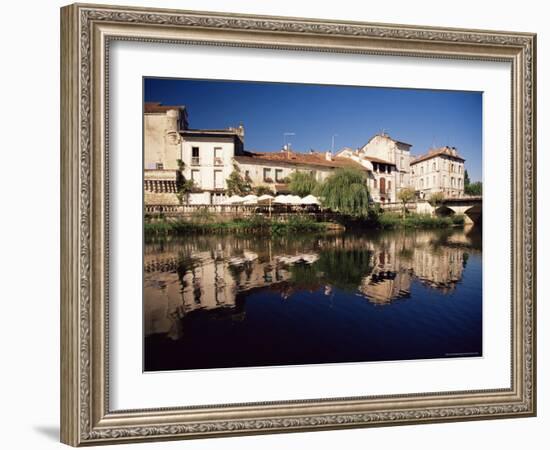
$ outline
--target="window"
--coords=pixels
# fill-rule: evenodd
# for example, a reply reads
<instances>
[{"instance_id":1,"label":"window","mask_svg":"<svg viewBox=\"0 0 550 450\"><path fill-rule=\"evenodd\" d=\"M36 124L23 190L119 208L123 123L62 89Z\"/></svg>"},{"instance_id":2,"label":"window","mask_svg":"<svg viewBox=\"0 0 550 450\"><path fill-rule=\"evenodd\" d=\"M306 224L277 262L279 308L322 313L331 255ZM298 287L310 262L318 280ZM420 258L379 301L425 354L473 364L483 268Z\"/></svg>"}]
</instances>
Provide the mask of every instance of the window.
<instances>
[{"instance_id":1,"label":"window","mask_svg":"<svg viewBox=\"0 0 550 450\"><path fill-rule=\"evenodd\" d=\"M264 168L263 171L263 178L264 182L273 182L271 171L271 168Z\"/></svg>"},{"instance_id":2,"label":"window","mask_svg":"<svg viewBox=\"0 0 550 450\"><path fill-rule=\"evenodd\" d=\"M156 163L155 168L158 170L163 170L164 168L163 163Z\"/></svg>"},{"instance_id":3,"label":"window","mask_svg":"<svg viewBox=\"0 0 550 450\"><path fill-rule=\"evenodd\" d=\"M442 183L445 188L446 184L446 177L444 174L443 179L443 183Z\"/></svg>"},{"instance_id":4,"label":"window","mask_svg":"<svg viewBox=\"0 0 550 450\"><path fill-rule=\"evenodd\" d=\"M192 152L191 165L199 165L200 163L199 151L199 147L192 147Z\"/></svg>"},{"instance_id":5,"label":"window","mask_svg":"<svg viewBox=\"0 0 550 450\"><path fill-rule=\"evenodd\" d=\"M223 174L222 170L214 170L214 188L217 189L223 189L224 185Z\"/></svg>"},{"instance_id":6,"label":"window","mask_svg":"<svg viewBox=\"0 0 550 450\"><path fill-rule=\"evenodd\" d=\"M420 179L420 183L419 187L422 189L424 187L424 183L422 178Z\"/></svg>"},{"instance_id":7,"label":"window","mask_svg":"<svg viewBox=\"0 0 550 450\"><path fill-rule=\"evenodd\" d=\"M453 177L451 177L451 187L455 187L455 178Z\"/></svg>"},{"instance_id":8,"label":"window","mask_svg":"<svg viewBox=\"0 0 550 450\"><path fill-rule=\"evenodd\" d=\"M403 185L404 183L404 175L402 172L400 175L400 184Z\"/></svg>"},{"instance_id":9,"label":"window","mask_svg":"<svg viewBox=\"0 0 550 450\"><path fill-rule=\"evenodd\" d=\"M424 166L422 165L420 169L420 172L423 176L424 172Z\"/></svg>"},{"instance_id":10,"label":"window","mask_svg":"<svg viewBox=\"0 0 550 450\"><path fill-rule=\"evenodd\" d=\"M432 170L435 171L436 171L436 162L434 161L432 165Z\"/></svg>"},{"instance_id":11,"label":"window","mask_svg":"<svg viewBox=\"0 0 550 450\"><path fill-rule=\"evenodd\" d=\"M245 170L245 180L249 181L250 179L250 172L249 170Z\"/></svg>"},{"instance_id":12,"label":"window","mask_svg":"<svg viewBox=\"0 0 550 450\"><path fill-rule=\"evenodd\" d=\"M201 182L200 177L200 171L198 170L192 170L191 173L191 179L195 184L198 187L200 187Z\"/></svg>"},{"instance_id":13,"label":"window","mask_svg":"<svg viewBox=\"0 0 550 450\"><path fill-rule=\"evenodd\" d=\"M283 182L283 169L275 169L275 178L276 182L280 183Z\"/></svg>"},{"instance_id":14,"label":"window","mask_svg":"<svg viewBox=\"0 0 550 450\"><path fill-rule=\"evenodd\" d=\"M222 147L214 147L214 165L219 166L223 165L223 158Z\"/></svg>"},{"instance_id":15,"label":"window","mask_svg":"<svg viewBox=\"0 0 550 450\"><path fill-rule=\"evenodd\" d=\"M373 186L376 190L377 188L377 181L375 178L373 181Z\"/></svg>"},{"instance_id":16,"label":"window","mask_svg":"<svg viewBox=\"0 0 550 450\"><path fill-rule=\"evenodd\" d=\"M391 180L388 180L387 183L387 189L390 190L391 190Z\"/></svg>"}]
</instances>

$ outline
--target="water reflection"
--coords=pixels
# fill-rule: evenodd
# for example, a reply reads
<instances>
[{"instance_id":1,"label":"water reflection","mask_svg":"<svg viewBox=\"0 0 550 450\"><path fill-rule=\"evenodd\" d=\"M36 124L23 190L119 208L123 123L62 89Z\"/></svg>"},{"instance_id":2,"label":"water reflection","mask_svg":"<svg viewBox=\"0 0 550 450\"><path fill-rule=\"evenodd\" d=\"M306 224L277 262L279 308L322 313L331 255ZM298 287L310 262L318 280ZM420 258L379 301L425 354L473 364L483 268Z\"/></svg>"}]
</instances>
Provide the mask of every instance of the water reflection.
<instances>
[{"instance_id":1,"label":"water reflection","mask_svg":"<svg viewBox=\"0 0 550 450\"><path fill-rule=\"evenodd\" d=\"M351 233L317 236L266 238L255 236L196 236L146 244L144 260L144 333L157 344L146 346L146 368L148 359L156 361L151 370L167 368L222 367L240 364L230 362L206 364L186 362L178 365L159 363L158 356L147 352L163 352L170 359L170 352L158 342L211 339L213 323L232 323L228 333L236 339L238 324L247 320L246 302L260 294L272 299L274 295L282 302L294 302L300 313L311 310L314 301L335 316L347 308L358 314L373 314L349 300L344 307L334 307L334 303L351 296L378 308L410 299L416 285L434 293L434 299L454 293L461 281L469 259L473 255L479 259L475 280L467 287L481 299L481 236L477 229L446 231L382 232ZM289 309L279 304L269 304L270 314L278 314L284 308L285 316L279 319L285 328L292 322L288 320ZM243 365L278 364L277 358L264 361L247 360L245 355ZM252 318L245 328L249 329L256 318ZM481 327L480 316L473 321ZM305 319L309 323L312 312Z\"/></svg>"}]
</instances>

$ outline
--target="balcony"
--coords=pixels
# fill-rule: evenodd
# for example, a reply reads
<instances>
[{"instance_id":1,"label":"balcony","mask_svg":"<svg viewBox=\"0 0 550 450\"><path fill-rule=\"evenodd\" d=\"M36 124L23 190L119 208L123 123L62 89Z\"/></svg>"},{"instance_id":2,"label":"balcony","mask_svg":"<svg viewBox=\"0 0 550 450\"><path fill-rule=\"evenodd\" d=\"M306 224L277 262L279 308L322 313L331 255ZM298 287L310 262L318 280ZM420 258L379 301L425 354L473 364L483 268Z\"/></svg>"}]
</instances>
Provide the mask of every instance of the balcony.
<instances>
[{"instance_id":1,"label":"balcony","mask_svg":"<svg viewBox=\"0 0 550 450\"><path fill-rule=\"evenodd\" d=\"M192 157L191 160L191 165L194 166L199 166L200 164L200 157Z\"/></svg>"}]
</instances>

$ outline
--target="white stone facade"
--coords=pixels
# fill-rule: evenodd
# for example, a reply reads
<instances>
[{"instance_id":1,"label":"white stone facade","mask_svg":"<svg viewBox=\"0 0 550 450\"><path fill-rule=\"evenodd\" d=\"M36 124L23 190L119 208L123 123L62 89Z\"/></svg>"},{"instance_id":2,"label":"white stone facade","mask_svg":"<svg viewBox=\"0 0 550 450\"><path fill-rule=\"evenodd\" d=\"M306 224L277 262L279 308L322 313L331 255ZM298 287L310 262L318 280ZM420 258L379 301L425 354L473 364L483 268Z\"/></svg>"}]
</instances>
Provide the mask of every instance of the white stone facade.
<instances>
[{"instance_id":1,"label":"white stone facade","mask_svg":"<svg viewBox=\"0 0 550 450\"><path fill-rule=\"evenodd\" d=\"M286 192L289 177L296 171L308 172L314 175L317 181L322 182L338 168L355 167L365 171L372 200L377 203L397 202L399 190L408 187L414 188L419 198L429 198L434 192L441 192L450 197L461 197L464 193L464 161L453 147L430 150L427 154L413 159L410 150L412 145L393 139L385 133L375 135L364 145L358 149L344 148L334 156L329 152L296 153L286 149L277 152L253 153L244 150L244 130L242 126L224 129L189 129L186 108L177 106L164 106L158 103L146 103L144 114L144 187L146 204L177 204L177 182L182 179L194 181L194 190L185 197L189 204L211 205L220 203L226 198L227 180L236 167L244 179L254 187L265 186L275 193Z\"/></svg>"},{"instance_id":2,"label":"white stone facade","mask_svg":"<svg viewBox=\"0 0 550 450\"><path fill-rule=\"evenodd\" d=\"M432 194L441 192L446 197L460 197L464 195L464 159L459 156L457 150L452 147L442 147L442 148L430 150L427 154L419 157L412 161L411 166L411 184L417 192L420 198L429 199Z\"/></svg>"}]
</instances>

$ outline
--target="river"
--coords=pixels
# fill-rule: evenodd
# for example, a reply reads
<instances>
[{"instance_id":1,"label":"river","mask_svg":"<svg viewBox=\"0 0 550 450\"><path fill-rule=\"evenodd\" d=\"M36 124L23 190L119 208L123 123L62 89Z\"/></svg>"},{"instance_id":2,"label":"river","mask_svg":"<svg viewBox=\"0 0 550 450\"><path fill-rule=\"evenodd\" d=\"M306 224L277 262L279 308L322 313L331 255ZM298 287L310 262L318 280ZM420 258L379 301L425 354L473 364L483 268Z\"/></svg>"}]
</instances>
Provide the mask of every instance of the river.
<instances>
[{"instance_id":1,"label":"river","mask_svg":"<svg viewBox=\"0 0 550 450\"><path fill-rule=\"evenodd\" d=\"M149 371L400 360L482 356L482 253L480 228L445 230L381 231L348 232L333 234L271 237L252 235L220 235L176 237L146 243L144 255L144 370Z\"/></svg>"}]
</instances>

